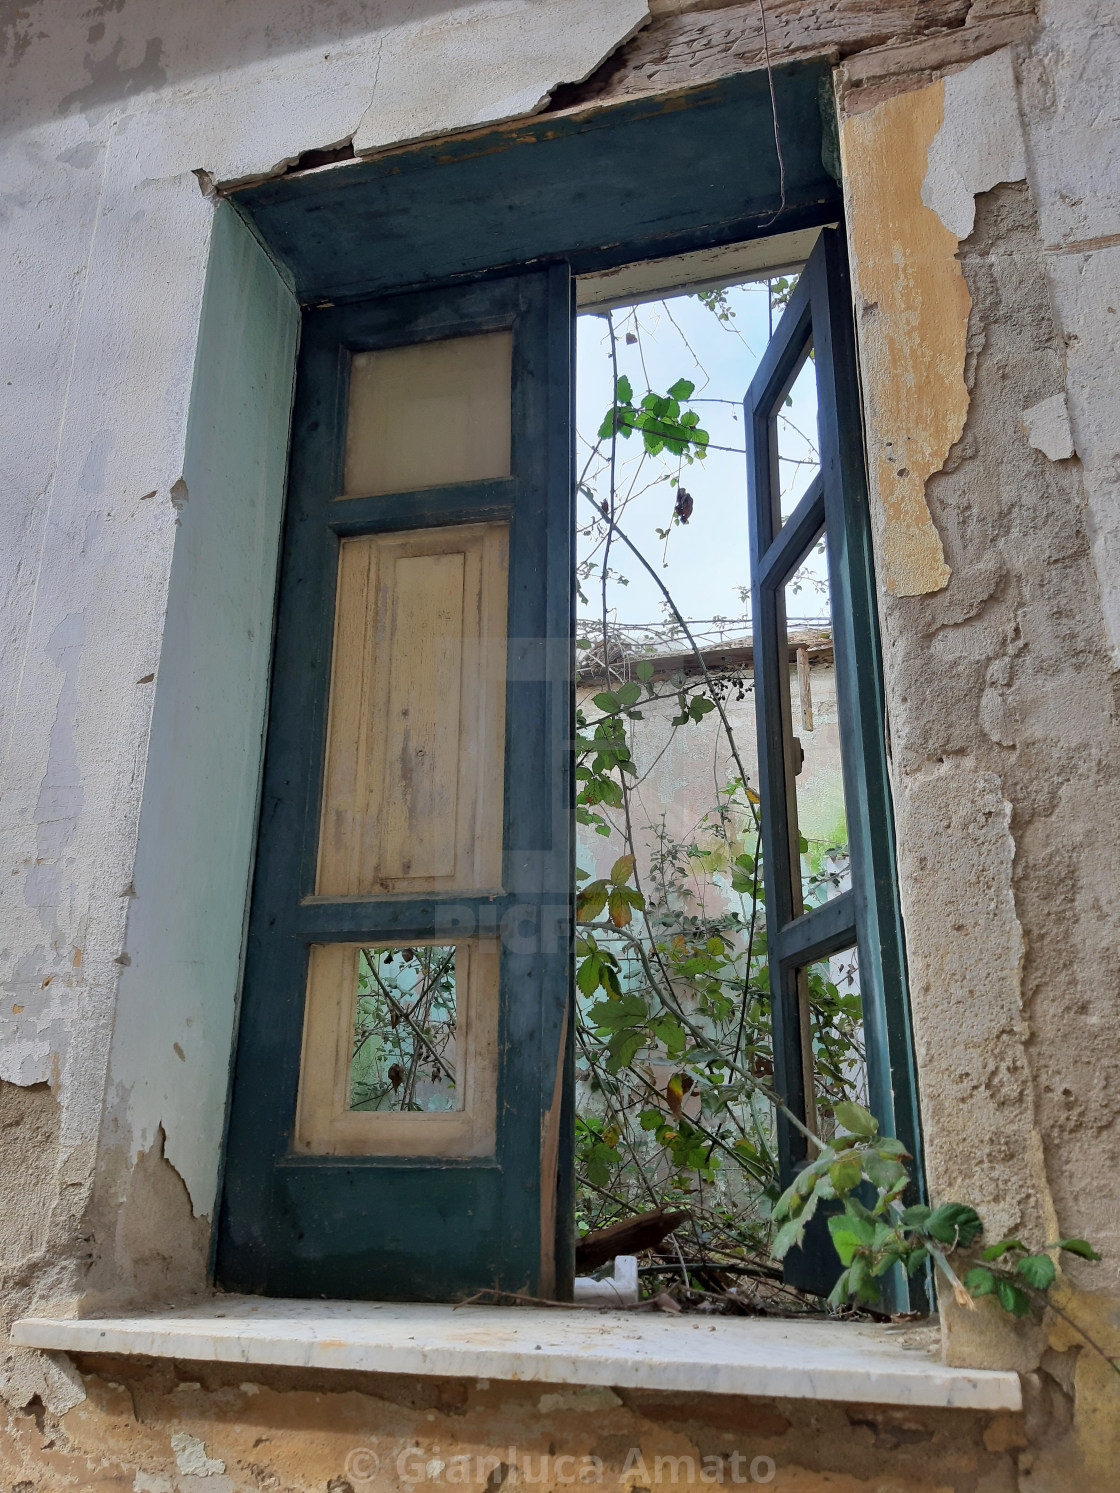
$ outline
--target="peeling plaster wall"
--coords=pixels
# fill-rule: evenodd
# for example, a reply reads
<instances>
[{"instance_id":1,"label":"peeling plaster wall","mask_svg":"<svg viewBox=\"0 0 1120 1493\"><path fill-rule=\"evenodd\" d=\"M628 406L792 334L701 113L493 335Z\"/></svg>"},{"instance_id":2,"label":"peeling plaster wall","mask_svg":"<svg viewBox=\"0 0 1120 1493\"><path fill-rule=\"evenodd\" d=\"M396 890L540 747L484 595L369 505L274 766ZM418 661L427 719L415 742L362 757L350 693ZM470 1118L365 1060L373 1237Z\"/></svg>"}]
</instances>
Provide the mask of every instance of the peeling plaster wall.
<instances>
[{"instance_id":1,"label":"peeling plaster wall","mask_svg":"<svg viewBox=\"0 0 1120 1493\"><path fill-rule=\"evenodd\" d=\"M1115 382L1101 375L1115 365L1120 329L1120 122L1115 69L1120 46L1120 17L1112 0L1083 0L1074 23L1063 0L1048 0L1041 9L1041 32L1019 66L1019 92L1026 128L1027 170L1038 212L1048 281L1062 340L1066 394L1076 450L1082 464L1088 508L1087 526L1102 596L1106 634L1115 665L1120 666L1120 429Z\"/></svg>"},{"instance_id":2,"label":"peeling plaster wall","mask_svg":"<svg viewBox=\"0 0 1120 1493\"><path fill-rule=\"evenodd\" d=\"M76 1293L89 1253L114 1259L126 1244L110 1224L112 1198L124 1199L137 1158L151 1155L183 1179L162 1194L170 1230L212 1211L262 722L282 432L276 425L284 397L272 390L272 427L240 447L231 438L235 390L221 400L229 415L215 451L191 444L187 425L208 258L236 233L199 186L272 172L307 150L355 137L359 148L504 117L539 107L557 84L578 82L649 17L643 0L478 0L474 3L287 4L97 4L81 16L61 0L0 7L0 216L6 361L0 435L5 452L0 547L4 599L0 693L4 791L0 833L10 871L0 889L0 1079L19 1085L49 1084L59 1109L53 1183L95 1231L92 1247L75 1232L38 1288L58 1301ZM253 381L255 354L290 374L291 312L283 331L283 288L254 245L226 254L229 275L257 310L273 297L273 343L227 350L228 376ZM193 717L215 692L243 717L222 741ZM218 822L208 891L195 902L208 813ZM202 1285L200 1255L186 1250L177 1289ZM246 634L205 667L223 621ZM247 396L241 412L248 423L265 408ZM118 1260L122 1289L133 1289L127 1260ZM90 1193L98 1144L100 1194Z\"/></svg>"},{"instance_id":3,"label":"peeling plaster wall","mask_svg":"<svg viewBox=\"0 0 1120 1493\"><path fill-rule=\"evenodd\" d=\"M535 109L675 88L764 62L757 3L668 0L618 0L183 5L149 0L140 26L124 0L98 2L78 21L64 0L0 7L0 233L8 274L0 556L4 879L0 919L0 1303L5 1314L183 1295L201 1284L217 1160L217 1110L233 1019L264 683L261 640L247 628L267 614L276 477L191 448L207 265L238 261L278 361L292 333L289 301L260 253L198 187L270 173L310 149L431 134ZM1113 888L1120 782L1115 669L1120 659L1120 485L1114 324L1120 312L1120 125L1114 105L1120 38L1110 0L1000 0L842 0L825 6L766 0L771 60L827 50L835 57L871 464L900 862L931 1186L980 1204L992 1231L1084 1233L1107 1252L1107 1265L1069 1270L1059 1304L1120 1354L1120 1239L1112 1181L1120 1164L1120 920ZM767 1454L784 1489L1066 1493L1112 1489L1120 1456L1115 1377L1061 1322L1009 1330L986 1307L967 1320L946 1306L946 1353L956 1361L1014 1364L1026 1374L1023 1418L675 1398L413 1381L87 1362L9 1351L0 1363L0 1467L23 1490L130 1486L139 1493L396 1486L395 1451L413 1438L429 1462L461 1447L511 1462L506 1449L602 1456L613 1487L632 1444L649 1454ZM247 629L222 678L250 680L236 743L190 731L212 619L194 576L229 597L238 573L211 573L230 513L199 500L241 485L240 537L254 547L237 616ZM229 799L218 925L184 906L162 840L206 851L191 815L227 751L242 769ZM372 1444L390 1456L384 1477L357 1479L347 1453ZM277 421L285 399L275 386L264 403Z\"/></svg>"},{"instance_id":4,"label":"peeling plaster wall","mask_svg":"<svg viewBox=\"0 0 1120 1493\"><path fill-rule=\"evenodd\" d=\"M1110 245L1068 251L1052 242L1064 210L1042 168L1058 132L1036 98L1042 73L1108 37L1088 13L1045 16L1038 47L998 53L920 89L892 96L841 122L867 417L902 895L931 1192L976 1200L992 1237L1009 1232L1039 1242L1073 1234L1094 1238L1107 1264L1069 1270L1061 1303L1115 1354L1120 1344L1120 1242L1113 1181L1120 1158L1120 981L1120 911L1111 892L1120 797L1117 679L1105 624L1118 579L1104 518L1117 512L1116 424L1099 420L1104 403L1116 404L1116 368L1096 341L1097 361L1070 376L1090 298L1062 300L1074 259L1085 281L1120 307ZM1111 1486L1120 1458L1115 1375L1084 1349L1062 1368L1079 1406L1070 1435L1044 1454L1025 1454L1031 1487ZM1045 1337L1026 1325L1013 1332L988 1307L970 1314L942 1302L948 1358L1032 1369L1077 1339L1058 1322ZM904 505L888 454L933 441L937 460ZM917 402L909 328L933 329L922 347L939 349L939 377ZM1110 139L1095 111L1096 160ZM945 572L928 565L928 554L944 554ZM1081 424L1093 431L1082 458Z\"/></svg>"}]
</instances>

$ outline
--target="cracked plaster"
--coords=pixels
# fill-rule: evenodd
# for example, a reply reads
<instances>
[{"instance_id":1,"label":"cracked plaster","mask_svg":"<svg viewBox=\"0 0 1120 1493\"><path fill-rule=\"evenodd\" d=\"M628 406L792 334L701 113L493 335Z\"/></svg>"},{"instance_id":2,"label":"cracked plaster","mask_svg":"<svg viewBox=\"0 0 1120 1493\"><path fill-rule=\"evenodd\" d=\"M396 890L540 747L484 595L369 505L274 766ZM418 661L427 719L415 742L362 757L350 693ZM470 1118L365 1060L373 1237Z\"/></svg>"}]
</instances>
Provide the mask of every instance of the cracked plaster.
<instances>
[{"instance_id":1,"label":"cracked plaster","mask_svg":"<svg viewBox=\"0 0 1120 1493\"><path fill-rule=\"evenodd\" d=\"M935 429L888 538L886 485L875 491L880 564L893 583L881 600L904 893L935 1186L986 1187L993 1228L1018 1211L1025 1227L1085 1232L1117 1259L1116 1223L1094 1179L1118 1170L1115 973L1120 960L1107 825L1117 822L1115 712L1109 668L1120 656L1120 471L1111 370L1120 300L1119 126L1109 109L1118 55L1114 9L1104 0L1074 8L1049 0L1034 38L970 77L971 69L873 106L870 87L843 128L873 463L886 447L873 410L892 358L867 352L875 319L897 313L943 350L932 397L896 424L907 435L932 411ZM124 950L153 693L135 685L159 664L171 556L184 514L175 505L212 208L192 172L227 180L276 171L305 151L368 129L375 40L326 5L277 22L266 39L232 6L207 36L181 7L149 6L161 49L133 31L87 112L72 103L95 78L83 57L112 58L122 23L111 5L89 26L66 32L60 2L0 11L8 138L0 203L15 369L3 493L1 711L6 724L3 838L14 870L0 915L0 979L11 1004L11 1071L28 1137L44 1090L54 1106L47 1192L56 1189L45 1260L32 1255L5 1298L22 1309L30 1295L64 1300L97 1145L115 998ZM1092 1487L1113 1443L1106 1384L1090 1385L1092 1356L1051 1351L1037 1374L1042 1402L1064 1405L1057 1383L1078 1384L1079 1441L1035 1456L1034 1488ZM62 1411L74 1380L33 1355L2 1370L10 1401ZM1027 441L1022 414L1064 393L1079 460L1054 463ZM857 221L868 161L905 192L906 208L860 246ZM887 298L874 297L864 276L885 236L894 257L931 255L907 287L882 263ZM77 595L86 601L80 663L52 638ZM999 187L1018 158L1007 79L1017 86L1027 188ZM39 832L65 839L57 899L40 864ZM1086 1320L1108 1316L1089 1288L1108 1276L1072 1268ZM163 1145L159 1102L146 1102L142 1151ZM194 1216L188 1189L164 1177L171 1215ZM146 1478L159 1484L171 1450L145 1447ZM969 930L947 962L943 917ZM620 41L642 7L609 8ZM888 118L903 123L890 155L874 135ZM985 1469L985 1490L1015 1487L1007 1467ZM941 289L928 306L906 300L921 279ZM1037 1341L994 1350L1038 1362ZM946 1042L941 984L946 981L954 1038ZM409 24L426 27L439 7L417 6ZM112 1416L115 1391L99 1391L98 1414ZM75 676L77 709L57 709ZM982 1351L958 1331L955 1352ZM178 1121L166 1149L190 1139ZM570 74L595 66L590 46ZM1096 1437L1096 1473L1082 1455ZM989 118L1012 133L993 141ZM72 748L77 780L62 772Z\"/></svg>"},{"instance_id":2,"label":"cracked plaster","mask_svg":"<svg viewBox=\"0 0 1120 1493\"><path fill-rule=\"evenodd\" d=\"M464 5L384 1L356 17L342 5L268 7L224 7L148 5L142 27L116 4L80 20L57 0L40 0L22 12L0 11L4 160L0 182L0 242L9 271L0 292L13 333L6 350L0 555L4 806L0 835L9 869L0 890L0 1080L50 1084L61 1108L54 1176L89 1201L95 1147L134 1160L157 1144L183 1180L200 1216L213 1208L240 945L238 919L252 848L243 813L212 821L210 853L237 882L221 937L192 922L171 862L160 884L157 844L138 878L137 837L188 833L210 746L188 753L202 624L175 586L223 489L221 473L187 487L187 414L216 202L199 191L198 169L221 181L270 173L306 151L359 133L366 147L535 109L558 83L581 79L648 17L643 0L486 0ZM251 636L249 710L263 710L260 648L266 661L276 533L248 546L250 576L229 578L230 605ZM249 721L240 804L253 803L261 723ZM283 461L284 428L261 433Z\"/></svg>"}]
</instances>

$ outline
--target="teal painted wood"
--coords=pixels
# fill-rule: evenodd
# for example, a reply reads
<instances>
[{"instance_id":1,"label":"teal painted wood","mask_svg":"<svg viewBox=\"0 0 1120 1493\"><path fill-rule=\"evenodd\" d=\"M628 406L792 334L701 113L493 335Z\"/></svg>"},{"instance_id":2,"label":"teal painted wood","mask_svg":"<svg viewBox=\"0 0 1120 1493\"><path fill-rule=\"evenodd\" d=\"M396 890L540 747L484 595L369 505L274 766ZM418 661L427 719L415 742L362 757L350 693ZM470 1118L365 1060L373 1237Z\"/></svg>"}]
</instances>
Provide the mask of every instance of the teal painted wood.
<instances>
[{"instance_id":1,"label":"teal painted wood","mask_svg":"<svg viewBox=\"0 0 1120 1493\"><path fill-rule=\"evenodd\" d=\"M570 418L570 280L564 265L503 279L308 313L300 358L259 845L253 893L217 1255L217 1278L227 1288L268 1294L395 1299L455 1299L487 1287L536 1292L541 1270L541 1140L543 1116L552 1103L572 974L571 575L573 531ZM509 627L503 896L304 902L314 883L339 535L361 528L391 530L500 516L510 519ZM291 1154L309 944L469 933L501 928L497 1149L493 1159L449 1161L390 1158L298 1158ZM385 498L352 507L332 502L340 488L349 350L511 327L514 333L512 479Z\"/></svg>"},{"instance_id":2,"label":"teal painted wood","mask_svg":"<svg viewBox=\"0 0 1120 1493\"><path fill-rule=\"evenodd\" d=\"M168 1157L183 1178L197 1214L214 1216L247 908L248 876L255 842L290 417L301 312L260 246L228 203L216 208L198 332L182 473L189 496L178 515L148 747L128 925L128 958L121 969L113 1036L111 1082L129 1093L138 1134L166 1128Z\"/></svg>"},{"instance_id":3,"label":"teal painted wood","mask_svg":"<svg viewBox=\"0 0 1120 1493\"><path fill-rule=\"evenodd\" d=\"M218 1259L219 1279L234 1288L275 1293L450 1299L480 1284L536 1289L540 1254L540 1119L552 1089L571 980L571 776L572 702L571 270L586 271L833 221L841 215L840 187L821 161L831 150L833 119L820 113L829 67L819 60L774 70L786 168L786 208L781 205L766 75L747 74L675 96L526 122L240 191L235 202L306 301L351 299L355 304L307 314L261 832ZM297 905L313 871L336 545L343 534L509 516L523 542L511 570L510 740L507 758L506 891L498 898L455 898L464 930L519 927L503 956L502 981L534 992L515 1007L503 998L502 1050L522 1060L502 1067L502 1142L494 1162L420 1163L381 1158L315 1162L289 1155L308 943L334 939L420 937L450 913L434 898L374 904ZM794 965L860 939L883 976L866 984L881 1016L869 1026L873 1103L917 1156L918 1132L882 735L882 703L846 269L840 235L825 234L815 273L804 276L754 386L787 382L808 334L830 349L835 375L821 407L827 472L774 545L765 430L748 420L758 658L777 646L768 600L842 502L834 591L851 611L836 650L858 783L846 784L861 870L844 904L783 924L775 940L775 1039L781 1079L797 1109L789 999L780 993ZM315 512L339 485L344 377L339 344L419 328L480 328L506 280L478 280L530 261L553 267L515 280L540 287L518 377L537 392L533 477L348 503L344 515ZM572 1135L562 1135L556 1185L557 1290L571 1280ZM763 784L781 785L781 718L768 708L759 743ZM474 277L463 290L361 303L360 296ZM780 1127L786 1175L797 1163L796 1137ZM564 1123L571 1126L571 1051L564 1066ZM766 846L770 874L781 868L781 844ZM762 658L758 705L773 694Z\"/></svg>"},{"instance_id":4,"label":"teal painted wood","mask_svg":"<svg viewBox=\"0 0 1120 1493\"><path fill-rule=\"evenodd\" d=\"M870 1105L885 1133L898 1137L915 1158L915 1202L921 1194L921 1138L900 909L897 892L874 575L847 258L842 233L826 229L797 284L745 400L755 651L755 675L775 1060L775 1085L795 1114L806 1116L796 971L808 961L856 944L858 950ZM844 785L851 857L852 892L824 908L795 917L794 889L801 870L790 830L795 810L782 707L788 669L782 589L823 531L826 536ZM773 417L812 345L817 384L820 474L783 527L780 522ZM807 1289L828 1292L841 1270L824 1228L817 1227L787 1259L787 1278ZM780 1116L779 1145L783 1182L787 1185L808 1159L805 1138ZM918 1309L924 1298L922 1282L907 1282L899 1272L884 1288L894 1310Z\"/></svg>"},{"instance_id":5,"label":"teal painted wood","mask_svg":"<svg viewBox=\"0 0 1120 1493\"><path fill-rule=\"evenodd\" d=\"M773 83L785 170L784 203L774 138L769 81L764 71L744 72L698 88L560 116L545 115L473 134L388 152L369 160L266 182L234 192L232 199L292 278L300 301L341 300L551 259L566 261L574 274L837 220L843 214L840 187L824 161L835 158L829 63L815 59L774 68Z\"/></svg>"}]
</instances>

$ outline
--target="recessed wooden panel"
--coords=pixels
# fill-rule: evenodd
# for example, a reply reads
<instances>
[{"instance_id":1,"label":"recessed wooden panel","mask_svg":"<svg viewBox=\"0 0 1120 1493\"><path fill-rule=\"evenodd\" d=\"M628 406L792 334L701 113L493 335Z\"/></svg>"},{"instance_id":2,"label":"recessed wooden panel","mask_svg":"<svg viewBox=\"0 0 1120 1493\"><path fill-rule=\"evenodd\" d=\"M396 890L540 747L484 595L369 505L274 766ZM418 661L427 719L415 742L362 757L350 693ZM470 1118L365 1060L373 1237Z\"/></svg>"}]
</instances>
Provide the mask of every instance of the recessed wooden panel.
<instances>
[{"instance_id":1,"label":"recessed wooden panel","mask_svg":"<svg viewBox=\"0 0 1120 1493\"><path fill-rule=\"evenodd\" d=\"M477 524L343 540L340 549L325 773L316 894L329 897L497 889L501 881L501 838L504 762L505 661L508 525Z\"/></svg>"},{"instance_id":2,"label":"recessed wooden panel","mask_svg":"<svg viewBox=\"0 0 1120 1493\"><path fill-rule=\"evenodd\" d=\"M344 497L373 496L450 484L505 477L510 475L512 332L501 331L352 354L345 459Z\"/></svg>"},{"instance_id":3,"label":"recessed wooden panel","mask_svg":"<svg viewBox=\"0 0 1120 1493\"><path fill-rule=\"evenodd\" d=\"M298 1154L478 1157L492 1155L495 1147L499 952L497 940L471 940L455 945L456 1030L454 1056L456 1087L456 1109L354 1109L353 1066L360 989L359 962L368 945L344 943L312 945L310 953L294 1149ZM430 941L415 941L411 947L431 946Z\"/></svg>"}]
</instances>

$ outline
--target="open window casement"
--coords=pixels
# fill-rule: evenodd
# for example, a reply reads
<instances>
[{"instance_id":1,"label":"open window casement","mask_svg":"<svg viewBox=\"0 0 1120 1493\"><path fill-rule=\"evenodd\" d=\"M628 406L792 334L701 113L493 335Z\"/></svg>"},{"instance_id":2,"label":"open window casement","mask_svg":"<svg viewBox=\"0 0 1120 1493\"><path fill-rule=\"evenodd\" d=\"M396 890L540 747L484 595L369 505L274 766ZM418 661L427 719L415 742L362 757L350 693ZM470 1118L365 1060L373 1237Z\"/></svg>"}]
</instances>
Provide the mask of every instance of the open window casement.
<instances>
[{"instance_id":1,"label":"open window casement","mask_svg":"<svg viewBox=\"0 0 1120 1493\"><path fill-rule=\"evenodd\" d=\"M558 1203L571 954L571 291L564 265L461 288L402 295L308 312L300 358L259 845L251 913L216 1273L226 1288L273 1294L449 1300L491 1287L541 1294L570 1289L572 1246L566 1203Z\"/></svg>"},{"instance_id":2,"label":"open window casement","mask_svg":"<svg viewBox=\"0 0 1120 1493\"><path fill-rule=\"evenodd\" d=\"M289 271L303 310L261 804L216 1251L216 1279L225 1289L292 1297L457 1301L484 1289L567 1298L574 1260L573 771L573 277L585 308L634 303L657 293L806 266L746 399L752 598L775 1083L790 1112L812 1128L815 1062L803 986L811 962L858 949L870 1107L918 1158L918 1133L886 774L871 557L849 290L832 159L828 66L816 60L591 112L550 116L237 190L239 208ZM816 907L803 904L784 587L826 534L852 888ZM816 376L821 474L784 523L777 503L775 413L805 366ZM810 1237L786 1268L794 1283L826 1291L839 1271L827 1237ZM800 1131L778 1121L782 1177L788 1182L809 1155ZM776 98L786 148L771 156Z\"/></svg>"},{"instance_id":3,"label":"open window casement","mask_svg":"<svg viewBox=\"0 0 1120 1493\"><path fill-rule=\"evenodd\" d=\"M810 256L769 343L745 400L758 751L776 1090L799 1121L815 1131L814 1066L806 978L809 966L848 950L858 955L868 1101L883 1133L898 1137L916 1159L921 1153L901 923L896 884L872 554L848 266L842 233L826 227ZM803 762L792 720L786 591L804 561L823 542L827 558L844 792L850 859L850 887L814 906L804 905L797 783ZM791 512L783 514L780 497L778 416L796 379L804 373L815 381L818 421L819 470ZM841 1269L821 1216L785 1260L786 1279L805 1290L828 1293ZM777 1129L783 1186L816 1154L804 1133L779 1111ZM885 1303L897 1311L924 1305L923 1282L907 1282L899 1275L883 1283Z\"/></svg>"}]
</instances>

